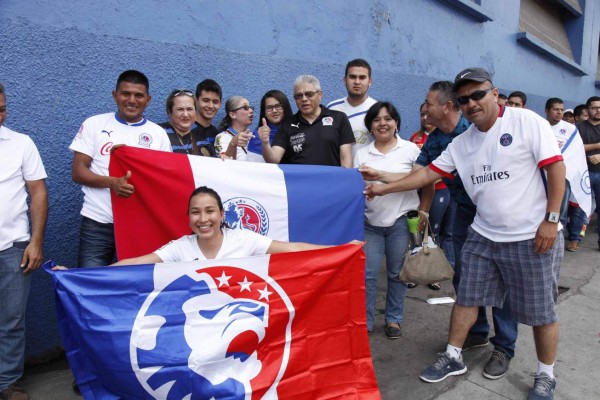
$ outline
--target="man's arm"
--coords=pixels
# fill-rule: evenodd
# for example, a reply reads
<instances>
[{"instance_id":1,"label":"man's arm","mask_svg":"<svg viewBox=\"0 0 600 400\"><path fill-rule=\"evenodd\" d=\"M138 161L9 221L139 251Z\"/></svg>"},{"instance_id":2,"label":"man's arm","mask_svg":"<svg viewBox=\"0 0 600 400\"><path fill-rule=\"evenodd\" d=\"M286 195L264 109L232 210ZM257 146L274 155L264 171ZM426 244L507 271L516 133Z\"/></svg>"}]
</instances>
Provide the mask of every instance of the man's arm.
<instances>
[{"instance_id":1,"label":"man's arm","mask_svg":"<svg viewBox=\"0 0 600 400\"><path fill-rule=\"evenodd\" d=\"M39 180L26 181L26 185L31 199L30 207L31 223L31 239L29 245L25 248L20 267L25 268L23 272L26 274L32 272L40 266L42 262L42 257L43 237L47 219L48 203L48 199L46 186L44 178Z\"/></svg>"},{"instance_id":2,"label":"man's arm","mask_svg":"<svg viewBox=\"0 0 600 400\"><path fill-rule=\"evenodd\" d=\"M597 151L600 150L600 142L596 143L588 144L584 144L584 148L585 152Z\"/></svg>"},{"instance_id":3,"label":"man's arm","mask_svg":"<svg viewBox=\"0 0 600 400\"><path fill-rule=\"evenodd\" d=\"M281 160L285 153L285 149L277 145L273 146L268 142L262 141L262 153L263 157L267 163L273 163L278 164Z\"/></svg>"},{"instance_id":4,"label":"man's arm","mask_svg":"<svg viewBox=\"0 0 600 400\"><path fill-rule=\"evenodd\" d=\"M558 161L543 167L547 174L547 203L546 212L555 212L559 214L565 188L565 167L563 161ZM557 224L549 222L544 218L536 233L534 245L536 253L544 253L550 250L553 246L557 236Z\"/></svg>"},{"instance_id":5,"label":"man's arm","mask_svg":"<svg viewBox=\"0 0 600 400\"><path fill-rule=\"evenodd\" d=\"M344 144L340 146L340 163L342 167L347 168L352 168L352 144Z\"/></svg>"},{"instance_id":6,"label":"man's arm","mask_svg":"<svg viewBox=\"0 0 600 400\"><path fill-rule=\"evenodd\" d=\"M129 170L126 175L120 178L100 175L93 173L90 169L92 161L92 157L80 152L74 152L74 156L72 168L72 177L75 182L85 186L96 188L111 188L119 197L128 197L132 195L134 191L133 185L129 184L128 181L131 176L131 172Z\"/></svg>"},{"instance_id":7,"label":"man's arm","mask_svg":"<svg viewBox=\"0 0 600 400\"><path fill-rule=\"evenodd\" d=\"M431 184L442 177L439 173L433 171L430 167L422 168L412 172L404 178L394 181L390 183L381 185L377 184L371 184L367 186L364 192L368 199L371 199L375 196L381 196L390 193L411 190L417 189L423 187L428 184Z\"/></svg>"}]
</instances>

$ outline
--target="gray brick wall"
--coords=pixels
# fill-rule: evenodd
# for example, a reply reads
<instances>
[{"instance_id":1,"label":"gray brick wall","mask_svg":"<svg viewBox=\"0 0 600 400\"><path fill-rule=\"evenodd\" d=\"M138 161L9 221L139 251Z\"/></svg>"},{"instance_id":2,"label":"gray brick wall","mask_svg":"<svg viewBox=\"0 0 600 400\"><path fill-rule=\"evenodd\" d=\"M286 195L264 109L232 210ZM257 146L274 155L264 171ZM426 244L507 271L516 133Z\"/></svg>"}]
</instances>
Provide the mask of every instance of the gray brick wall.
<instances>
[{"instance_id":1,"label":"gray brick wall","mask_svg":"<svg viewBox=\"0 0 600 400\"><path fill-rule=\"evenodd\" d=\"M530 33L572 60L574 59L570 44L562 21L562 15L569 12L553 2L545 0L521 0L519 24L519 30ZM571 0L568 2L578 3L577 0Z\"/></svg>"}]
</instances>

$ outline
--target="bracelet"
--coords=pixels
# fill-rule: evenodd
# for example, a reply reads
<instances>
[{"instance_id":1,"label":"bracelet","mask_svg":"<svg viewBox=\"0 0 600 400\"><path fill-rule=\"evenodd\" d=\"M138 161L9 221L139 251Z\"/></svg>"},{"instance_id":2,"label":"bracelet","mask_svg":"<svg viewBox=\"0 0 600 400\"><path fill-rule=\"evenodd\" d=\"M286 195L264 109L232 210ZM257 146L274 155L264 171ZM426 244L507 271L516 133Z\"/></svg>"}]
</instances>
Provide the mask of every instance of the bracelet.
<instances>
[{"instance_id":1,"label":"bracelet","mask_svg":"<svg viewBox=\"0 0 600 400\"><path fill-rule=\"evenodd\" d=\"M419 209L418 211L419 213L423 213L428 219L429 217L429 213L423 210Z\"/></svg>"}]
</instances>

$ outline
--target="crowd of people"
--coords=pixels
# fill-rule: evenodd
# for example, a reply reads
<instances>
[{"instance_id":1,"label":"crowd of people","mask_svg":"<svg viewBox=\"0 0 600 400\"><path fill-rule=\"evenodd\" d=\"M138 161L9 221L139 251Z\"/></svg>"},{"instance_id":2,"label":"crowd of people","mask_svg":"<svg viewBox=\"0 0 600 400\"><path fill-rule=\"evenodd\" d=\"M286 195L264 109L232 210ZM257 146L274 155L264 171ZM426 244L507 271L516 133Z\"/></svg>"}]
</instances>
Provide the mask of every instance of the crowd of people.
<instances>
[{"instance_id":1,"label":"crowd of people","mask_svg":"<svg viewBox=\"0 0 600 400\"><path fill-rule=\"evenodd\" d=\"M398 280L405 253L412 245L406 221L408 211L417 210L430 224L455 272L453 283L458 298L453 310L447 348L420 376L425 382L438 382L450 376L466 373L461 352L493 343L494 348L482 374L491 380L504 377L514 356L518 322L533 326L539 367L529 399L552 399L556 382L553 371L559 330L557 321L558 273L564 252L562 226L567 226L567 251L577 251L589 216L578 204L577 194L567 179L571 161L565 163L561 152L575 136L584 143L580 156L587 166L591 190L600 200L600 97L590 97L586 103L567 111L561 98L548 99L545 119L526 108L527 97L521 90L502 96L487 71L479 68L465 69L452 81L433 82L420 108L421 128L406 141L398 135L402 119L393 103L373 99L367 94L372 83L371 67L363 58L348 62L343 78L348 95L323 106L320 81L313 75L301 75L293 83L293 99L299 111L293 114L289 98L280 90L269 90L261 99L259 119L254 119L254 108L244 96L230 96L225 102L225 116L216 127L214 120L223 100L221 86L211 78L198 83L196 90L174 89L166 100L167 123L155 124L143 116L150 99L148 78L138 70L123 71L112 94L118 111L90 117L84 121L69 147L73 154L72 177L83 189L78 267L102 266L117 262L110 191L123 198L135 194L130 172L121 177L109 176L110 150L122 145L249 162L327 165L358 169L365 181L367 200L364 214L366 315L368 333L374 332L377 277L385 255L387 278L384 333L392 340L401 337L405 293L414 284ZM23 372L25 311L32 272L41 265L43 236L47 215L46 173L35 145L28 137L5 128L6 106L5 88L0 84L0 210L0 305L0 345L7 351L0 354L0 399L28 399L26 392L15 384ZM235 239L222 223L224 211L217 192L201 187L192 194L188 209L192 234L138 259L118 261L117 265L203 258L207 259L319 248L305 243L284 243L258 237ZM491 305L495 336L488 339L490 329L485 308ZM27 191L30 197L30 221L27 216ZM248 245L241 250L234 246L242 241ZM438 282L429 286L439 291Z\"/></svg>"}]
</instances>

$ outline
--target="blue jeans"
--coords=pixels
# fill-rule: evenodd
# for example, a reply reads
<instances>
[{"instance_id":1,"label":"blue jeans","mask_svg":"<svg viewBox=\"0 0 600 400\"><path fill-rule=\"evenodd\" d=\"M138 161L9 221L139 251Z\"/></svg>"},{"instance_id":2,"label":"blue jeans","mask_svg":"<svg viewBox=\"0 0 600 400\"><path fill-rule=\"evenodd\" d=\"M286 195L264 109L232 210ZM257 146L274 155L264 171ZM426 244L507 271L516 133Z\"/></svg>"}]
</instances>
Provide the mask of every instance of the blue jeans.
<instances>
[{"instance_id":1,"label":"blue jeans","mask_svg":"<svg viewBox=\"0 0 600 400\"><path fill-rule=\"evenodd\" d=\"M25 316L31 281L31 274L24 275L20 267L23 255L27 242L16 242L13 246L0 252L0 390L12 385L22 376L23 372L25 352Z\"/></svg>"},{"instance_id":2,"label":"blue jeans","mask_svg":"<svg viewBox=\"0 0 600 400\"><path fill-rule=\"evenodd\" d=\"M105 266L115 262L116 251L114 235L114 228L113 224L100 223L91 219L83 216L80 227L80 234L78 267L90 267Z\"/></svg>"},{"instance_id":3,"label":"blue jeans","mask_svg":"<svg viewBox=\"0 0 600 400\"><path fill-rule=\"evenodd\" d=\"M367 325L369 331L373 330L376 298L377 280L378 274L384 255L386 259L387 281L385 316L386 323L400 323L403 319L404 300L407 288L399 279L399 274L403 266L404 257L409 245L410 237L405 215L395 221L394 225L387 227L376 227L365 222L365 237L366 243L364 248L366 255L365 278L366 293Z\"/></svg>"},{"instance_id":4,"label":"blue jeans","mask_svg":"<svg viewBox=\"0 0 600 400\"><path fill-rule=\"evenodd\" d=\"M518 332L518 322L513 319L511 314L509 302L505 302L502 308L492 307L492 311L495 334L490 340L496 350L506 354L509 358L513 358ZM457 256L455 260L453 283L455 290L457 290L461 272L461 252L466 240L468 229L475 217L475 212L459 207L456 209L453 236L454 251ZM478 317L475 323L469 331L469 335L487 338L489 334L490 328L487 318L485 307L479 307Z\"/></svg>"},{"instance_id":5,"label":"blue jeans","mask_svg":"<svg viewBox=\"0 0 600 400\"><path fill-rule=\"evenodd\" d=\"M589 171L590 184L592 193L595 197L595 211L598 216L600 221L600 172ZM598 245L600 248L600 222L598 224ZM594 210L592 210L593 215Z\"/></svg>"},{"instance_id":6,"label":"blue jeans","mask_svg":"<svg viewBox=\"0 0 600 400\"><path fill-rule=\"evenodd\" d=\"M453 239L453 226L455 217L454 216L456 209L456 202L451 199L450 191L447 188L436 190L429 212L430 214L429 220L434 234L439 236L439 241L449 263L454 267L455 261Z\"/></svg>"}]
</instances>

